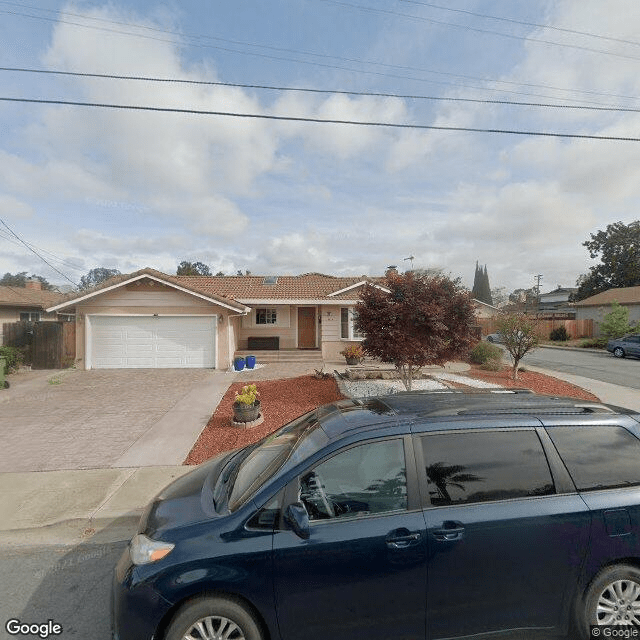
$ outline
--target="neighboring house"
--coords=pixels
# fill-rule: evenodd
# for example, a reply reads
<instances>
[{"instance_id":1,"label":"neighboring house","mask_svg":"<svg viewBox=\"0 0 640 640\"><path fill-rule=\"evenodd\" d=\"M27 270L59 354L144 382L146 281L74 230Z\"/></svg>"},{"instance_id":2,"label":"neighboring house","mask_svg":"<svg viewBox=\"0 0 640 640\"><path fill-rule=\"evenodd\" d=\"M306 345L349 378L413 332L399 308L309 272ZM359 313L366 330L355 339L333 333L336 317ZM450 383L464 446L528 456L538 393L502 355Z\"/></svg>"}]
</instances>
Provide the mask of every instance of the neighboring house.
<instances>
[{"instance_id":1,"label":"neighboring house","mask_svg":"<svg viewBox=\"0 0 640 640\"><path fill-rule=\"evenodd\" d=\"M314 273L297 276L172 276L150 269L144 269L132 274L118 276L88 291L70 296L63 302L49 308L49 312L76 313L76 363L79 368L115 368L212 367L225 369L230 366L236 350L269 348L317 350L323 359L336 359L347 344L361 340L354 326L354 309L362 287L369 282L384 289L374 277L337 277Z\"/></svg>"},{"instance_id":2,"label":"neighboring house","mask_svg":"<svg viewBox=\"0 0 640 640\"><path fill-rule=\"evenodd\" d=\"M497 317L500 313L500 309L497 307L476 299L474 297L473 301L472 301L476 310L476 316L480 319L486 319L493 318Z\"/></svg>"},{"instance_id":3,"label":"neighboring house","mask_svg":"<svg viewBox=\"0 0 640 640\"><path fill-rule=\"evenodd\" d=\"M574 303L576 314L576 320L589 319L593 320L594 324L594 337L600 337L600 326L605 317L611 310L611 304L615 301L629 309L629 320L631 324L640 323L640 285L635 287L615 288L595 295L578 302Z\"/></svg>"},{"instance_id":4,"label":"neighboring house","mask_svg":"<svg viewBox=\"0 0 640 640\"><path fill-rule=\"evenodd\" d=\"M55 312L50 312L46 309L65 297L58 292L43 290L41 282L35 279L27 280L25 287L9 286L0 286L0 345L2 345L3 324L17 322L21 320L31 321L56 320L65 320L73 318L65 315L61 317Z\"/></svg>"},{"instance_id":5,"label":"neighboring house","mask_svg":"<svg viewBox=\"0 0 640 640\"><path fill-rule=\"evenodd\" d=\"M576 310L569 305L569 299L571 295L577 291L577 287L563 287L559 285L554 291L539 295L538 312L548 315L570 314L572 317Z\"/></svg>"}]
</instances>

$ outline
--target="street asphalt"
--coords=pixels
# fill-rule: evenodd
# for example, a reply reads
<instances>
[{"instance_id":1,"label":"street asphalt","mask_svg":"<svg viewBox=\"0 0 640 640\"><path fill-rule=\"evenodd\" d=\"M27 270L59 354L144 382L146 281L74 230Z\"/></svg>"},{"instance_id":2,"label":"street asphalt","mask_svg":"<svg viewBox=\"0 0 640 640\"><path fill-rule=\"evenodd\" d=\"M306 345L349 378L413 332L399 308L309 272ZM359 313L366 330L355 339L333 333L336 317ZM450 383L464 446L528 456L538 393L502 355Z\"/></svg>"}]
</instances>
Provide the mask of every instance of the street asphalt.
<instances>
[{"instance_id":1,"label":"street asphalt","mask_svg":"<svg viewBox=\"0 0 640 640\"><path fill-rule=\"evenodd\" d=\"M161 452L173 447L172 439L179 430L187 431L192 445L203 426L203 410L210 415L231 382L243 379L239 374L227 373L218 387L215 405L205 410L199 399L188 393L174 405L174 410L166 412L155 427L148 430L127 453L118 458L119 462L130 461L127 465L108 466L104 468L57 470L53 471L0 473L0 545L11 547L46 544L77 545L90 540L106 544L128 539L134 532L143 508L165 485L191 469L178 464L157 464ZM589 390L606 403L629 408L640 412L640 395L637 390L571 375L540 370ZM286 365L286 374L280 375L280 365L269 365L271 379L304 374L303 367ZM335 363L328 363L326 370L333 371Z\"/></svg>"}]
</instances>

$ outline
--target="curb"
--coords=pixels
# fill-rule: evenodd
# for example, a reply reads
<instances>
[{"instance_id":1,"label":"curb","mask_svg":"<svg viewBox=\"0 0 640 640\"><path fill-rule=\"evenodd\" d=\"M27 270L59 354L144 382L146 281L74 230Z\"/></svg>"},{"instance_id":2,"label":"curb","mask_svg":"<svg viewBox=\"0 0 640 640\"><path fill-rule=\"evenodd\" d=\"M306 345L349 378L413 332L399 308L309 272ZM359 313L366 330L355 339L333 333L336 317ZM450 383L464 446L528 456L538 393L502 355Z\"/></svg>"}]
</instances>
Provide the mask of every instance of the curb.
<instances>
[{"instance_id":1,"label":"curb","mask_svg":"<svg viewBox=\"0 0 640 640\"><path fill-rule=\"evenodd\" d=\"M536 348L546 348L559 350L572 351L586 353L591 353L606 354L608 353L605 348L600 349L594 348L585 348L564 346L554 345L540 345Z\"/></svg>"}]
</instances>

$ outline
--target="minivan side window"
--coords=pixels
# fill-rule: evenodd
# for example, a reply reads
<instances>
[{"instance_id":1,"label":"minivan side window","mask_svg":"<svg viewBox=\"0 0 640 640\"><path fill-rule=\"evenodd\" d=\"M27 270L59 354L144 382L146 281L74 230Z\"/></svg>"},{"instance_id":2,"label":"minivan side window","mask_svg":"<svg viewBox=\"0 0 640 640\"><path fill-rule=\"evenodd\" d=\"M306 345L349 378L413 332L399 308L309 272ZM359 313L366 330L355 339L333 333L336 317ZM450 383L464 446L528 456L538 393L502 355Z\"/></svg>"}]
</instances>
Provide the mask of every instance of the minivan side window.
<instances>
[{"instance_id":1,"label":"minivan side window","mask_svg":"<svg viewBox=\"0 0 640 640\"><path fill-rule=\"evenodd\" d=\"M406 467L403 442L400 438L358 445L343 451L323 462L302 476L300 482L300 498L308 512L310 521L359 516L402 510L407 509Z\"/></svg>"},{"instance_id":2,"label":"minivan side window","mask_svg":"<svg viewBox=\"0 0 640 640\"><path fill-rule=\"evenodd\" d=\"M568 469L578 490L584 491L635 485L640 485L640 440L626 429L619 426L559 426L557 427L547 427L547 431Z\"/></svg>"},{"instance_id":3,"label":"minivan side window","mask_svg":"<svg viewBox=\"0 0 640 640\"><path fill-rule=\"evenodd\" d=\"M439 506L482 502L554 494L555 489L546 456L538 436L533 430L512 431L485 431L429 434L421 437L429 497L432 506Z\"/></svg>"}]
</instances>

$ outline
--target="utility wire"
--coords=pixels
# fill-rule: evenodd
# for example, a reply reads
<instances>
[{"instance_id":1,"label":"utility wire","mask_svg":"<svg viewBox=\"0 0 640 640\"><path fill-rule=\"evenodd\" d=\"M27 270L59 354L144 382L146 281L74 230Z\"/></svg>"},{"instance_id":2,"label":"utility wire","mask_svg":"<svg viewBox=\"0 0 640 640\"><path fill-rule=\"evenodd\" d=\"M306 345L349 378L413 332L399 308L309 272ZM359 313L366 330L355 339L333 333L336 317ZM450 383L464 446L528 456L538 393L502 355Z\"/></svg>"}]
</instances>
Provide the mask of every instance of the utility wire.
<instances>
[{"instance_id":1,"label":"utility wire","mask_svg":"<svg viewBox=\"0 0 640 640\"><path fill-rule=\"evenodd\" d=\"M559 42L526 36L522 36L486 29L439 20L431 18L384 9L376 8L352 3L341 0L319 0L319 1L349 8L356 9L367 12L398 16L439 25L463 30L495 35L506 38L550 45L559 47L568 48L621 58L632 60L640 60L640 57L628 55L620 53L578 45Z\"/></svg>"},{"instance_id":2,"label":"utility wire","mask_svg":"<svg viewBox=\"0 0 640 640\"><path fill-rule=\"evenodd\" d=\"M49 262L41 255L36 251L25 241L19 236L8 226L4 220L0 218L0 223L18 240L33 253L42 260L51 268L67 280L76 287L79 285L69 278L69 277L54 266Z\"/></svg>"},{"instance_id":3,"label":"utility wire","mask_svg":"<svg viewBox=\"0 0 640 640\"><path fill-rule=\"evenodd\" d=\"M371 92L268 85L239 83L144 76L109 74L28 68L8 67L0 67L0 72L12 72L42 74L122 80L195 85L232 87L287 92L295 92L344 95L364 97L380 97L419 100L461 102L547 108L555 108L602 111L623 112L640 112L640 108L634 108L609 105L595 106L578 104L525 102L493 99L476 99L460 97L418 95L381 92Z\"/></svg>"},{"instance_id":4,"label":"utility wire","mask_svg":"<svg viewBox=\"0 0 640 640\"><path fill-rule=\"evenodd\" d=\"M175 108L134 105L126 105L72 101L20 98L12 97L0 97L0 101L23 103L48 104L126 110L205 115L267 120L349 125L424 130L431 130L452 131L549 137L556 138L640 142L640 137L605 136L600 135L518 130L429 125L367 121L359 121L273 115Z\"/></svg>"},{"instance_id":5,"label":"utility wire","mask_svg":"<svg viewBox=\"0 0 640 640\"><path fill-rule=\"evenodd\" d=\"M486 14L471 11L457 8L448 7L441 5L415 0L399 0L400 2L433 8L445 11L504 22L537 28L552 30L564 33L583 36L636 46L640 46L640 42L588 32L545 24Z\"/></svg>"},{"instance_id":6,"label":"utility wire","mask_svg":"<svg viewBox=\"0 0 640 640\"><path fill-rule=\"evenodd\" d=\"M71 262L49 251L36 246L30 243L26 243L32 248L49 256L51 260L71 269L75 271L82 272L84 273L87 270ZM2 229L0 229L0 237L20 247L21 243Z\"/></svg>"},{"instance_id":7,"label":"utility wire","mask_svg":"<svg viewBox=\"0 0 640 640\"><path fill-rule=\"evenodd\" d=\"M568 93L576 93L605 96L611 98L632 99L637 100L636 96L627 96L587 90L562 88L549 85L492 79L401 65L396 65L380 62L284 48L239 41L205 35L194 35L139 24L94 17L88 15L52 10L41 9L27 5L0 0L0 4L23 7L105 23L172 35L182 38L213 40L230 44L327 59L331 59L366 65L372 65L401 70L445 76L475 81L546 89ZM505 89L473 86L457 83L379 72L323 63L239 50L217 45L194 42L182 42L114 29L100 27L64 20L31 15L18 12L0 10L1 13L72 25L77 27L115 33L183 46L215 49L227 53L237 54L335 69L356 73L410 80L442 85L469 88L481 91L497 91L519 95L537 95L535 94ZM553 96L539 96L541 97L557 99Z\"/></svg>"}]
</instances>

